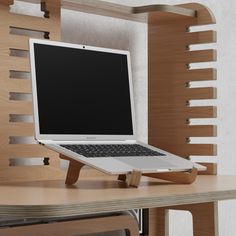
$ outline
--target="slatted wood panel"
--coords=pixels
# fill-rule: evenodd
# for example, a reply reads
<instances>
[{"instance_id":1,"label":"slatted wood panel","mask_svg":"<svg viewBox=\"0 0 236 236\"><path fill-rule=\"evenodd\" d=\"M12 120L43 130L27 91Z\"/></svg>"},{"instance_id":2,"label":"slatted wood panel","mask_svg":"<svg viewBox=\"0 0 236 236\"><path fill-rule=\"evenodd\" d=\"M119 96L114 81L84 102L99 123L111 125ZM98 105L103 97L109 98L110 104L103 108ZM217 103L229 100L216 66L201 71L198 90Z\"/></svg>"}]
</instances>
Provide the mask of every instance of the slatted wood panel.
<instances>
[{"instance_id":1,"label":"slatted wood panel","mask_svg":"<svg viewBox=\"0 0 236 236\"><path fill-rule=\"evenodd\" d=\"M192 33L188 31L189 27L198 25L209 24L214 24L215 20L211 13L203 6L199 4L185 4L180 6L182 7L197 10L196 17L172 21L167 18L164 18L153 13L149 15L148 35L149 37L148 47L149 73L149 91L148 95L149 103L149 114L148 118L149 136L149 143L153 145L167 150L187 158L191 155L206 156L212 156L216 155L216 145L212 144L190 144L191 137L214 137L217 135L216 126L210 125L192 125L188 123L190 118L216 118L216 107L212 106L205 106L193 107L189 106L189 101L203 99L216 99L217 95L216 88L211 87L201 88L191 88L188 82L195 81L216 80L216 72L215 68L197 69L192 70L188 68L190 63L207 62L212 62L216 61L216 50L212 49L192 51L189 50L189 45L193 44L212 43L216 42L216 32L212 30Z\"/></svg>"},{"instance_id":2,"label":"slatted wood panel","mask_svg":"<svg viewBox=\"0 0 236 236\"><path fill-rule=\"evenodd\" d=\"M0 62L0 70L1 74L0 79L1 86L0 87L0 139L0 180L9 181L14 180L45 179L56 178L63 175L59 169L59 159L57 154L34 143L21 142L11 143L14 140L22 140L26 137L33 139L34 131L32 120L27 122L16 122L10 119L11 116L20 115L28 115L32 116L32 107L31 100L25 100L25 97L31 94L31 82L28 75L30 71L28 53L28 41L31 35L34 37L47 38L51 40L60 40L60 1L56 0L48 0L42 4L41 8L45 16L48 15L50 17L37 17L11 13L10 6L14 2L5 0L0 2ZM36 158L49 157L49 166L35 166L9 167L9 159L20 159L24 160L31 157ZM21 99L11 99L10 95L16 95ZM23 53L22 56L16 56L13 52ZM17 76L15 77L11 76L13 70ZM41 1L31 1L36 3Z\"/></svg>"},{"instance_id":3,"label":"slatted wood panel","mask_svg":"<svg viewBox=\"0 0 236 236\"><path fill-rule=\"evenodd\" d=\"M190 144L191 137L213 137L217 135L216 126L210 125L189 125L189 118L216 118L216 107L212 106L190 107L188 101L198 99L214 99L217 97L216 88L193 88L189 87L189 82L196 81L201 81L216 80L216 69L212 68L190 70L189 63L206 62L211 62L216 60L216 51L211 49L191 52L189 50L189 45L193 44L212 43L216 42L216 31L196 32L188 32L189 27L204 24L215 24L215 19L211 12L206 8L199 4L185 4L181 7L197 10L196 17L191 19L171 21L166 18L164 19L159 16L154 16L158 21L154 21L152 15L150 15L148 28L149 42L149 98L149 117L148 121L149 133L149 143L153 145L170 151L186 158L192 155L201 156L213 156L217 154L217 148L215 144ZM161 236L168 235L168 209L174 209L190 211L193 216L193 229L194 235L214 236L218 235L217 203L211 201L210 203L186 205L152 209L149 212L149 223L150 235L156 235ZM207 171L203 173L212 175L217 173L217 164L211 163L201 163L207 165Z\"/></svg>"}]
</instances>

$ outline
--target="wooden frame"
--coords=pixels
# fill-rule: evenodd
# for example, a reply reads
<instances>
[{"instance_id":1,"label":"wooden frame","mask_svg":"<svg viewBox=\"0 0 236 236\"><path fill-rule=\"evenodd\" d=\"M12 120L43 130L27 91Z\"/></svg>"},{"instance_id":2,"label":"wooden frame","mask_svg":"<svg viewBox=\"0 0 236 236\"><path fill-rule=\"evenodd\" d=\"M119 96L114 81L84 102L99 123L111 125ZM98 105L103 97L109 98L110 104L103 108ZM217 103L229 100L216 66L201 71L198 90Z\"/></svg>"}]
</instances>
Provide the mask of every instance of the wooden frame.
<instances>
[{"instance_id":1,"label":"wooden frame","mask_svg":"<svg viewBox=\"0 0 236 236\"><path fill-rule=\"evenodd\" d=\"M55 223L47 224L42 224L27 226L18 227L17 230L13 228L0 229L0 232L2 235L15 236L39 235L50 236L54 235L61 236L85 235L90 234L118 231L122 230L126 232L126 235L132 236L136 236L139 234L139 230L138 225L136 221L133 216L125 215L119 215L115 216L109 216L94 218L83 219L67 221L57 222L55 228Z\"/></svg>"},{"instance_id":2,"label":"wooden frame","mask_svg":"<svg viewBox=\"0 0 236 236\"><path fill-rule=\"evenodd\" d=\"M28 41L30 37L56 40L60 40L60 0L48 0L44 1L38 0L25 0L31 2L41 4L41 10L45 16L41 18L37 17L17 14L10 12L10 7L14 2L14 0L5 0L0 2L0 30L1 34L0 43L0 82L2 85L0 91L0 107L1 111L0 118L0 127L1 131L0 136L1 140L0 151L1 155L0 162L0 181L4 182L52 180L64 178L65 173L60 170L60 160L57 153L44 148L33 142L28 143L21 142L26 137L34 137L32 121L24 118L32 116L32 106L31 101L24 100L25 95L31 94L31 84L29 76ZM53 224L43 224L8 228L0 229L0 234L12 236L17 235L48 235L78 235L121 230L125 230L127 235L136 236L139 230L136 220L133 216L117 214L113 216L75 220L71 221L57 222ZM19 163L32 157L45 159L40 166L11 166L10 159ZM11 99L16 95L16 99Z\"/></svg>"},{"instance_id":3,"label":"wooden frame","mask_svg":"<svg viewBox=\"0 0 236 236\"><path fill-rule=\"evenodd\" d=\"M143 174L139 171L137 170L133 170L132 173L126 175L122 174L118 176L118 180L125 182L127 182L128 186L134 187L138 187L140 184L142 175L143 176L145 176L157 179L161 179L177 183L184 184L189 184L193 183L196 179L197 175L198 172L196 168L193 168L192 170L188 172L184 172L162 173ZM67 171L66 181L64 182L68 185L71 185L76 183L79 178L81 170L85 165L85 164L61 154L60 153L60 158L64 160L68 160L69 162L69 167Z\"/></svg>"},{"instance_id":4,"label":"wooden frame","mask_svg":"<svg viewBox=\"0 0 236 236\"><path fill-rule=\"evenodd\" d=\"M216 99L216 88L190 88L191 81L216 80L216 71L212 69L203 69L193 70L189 68L190 63L213 61L217 59L215 50L189 51L189 45L193 44L210 43L216 41L216 32L210 31L192 33L188 31L191 26L216 23L213 14L205 7L200 4L187 4L176 6L162 5L135 7L128 7L115 4L96 1L63 0L64 7L90 13L140 22L148 23L149 97L149 112L148 117L149 143L187 158L192 155L207 156L216 156L216 146L212 144L192 144L188 141L193 137L211 137L216 136L216 127L211 125L192 126L188 121L193 118L216 118L216 107L211 106L201 107L189 107L189 101L193 99ZM8 142L16 137L29 136L33 134L32 124L21 122L9 122L10 115L32 115L31 102L10 100L8 96L12 93L31 93L29 80L23 80L11 79L11 72L26 72L30 70L26 58L19 58L9 55L10 49L28 50L27 40L28 36L9 34L9 30L30 28L44 33L44 37L48 37L49 32L52 39L59 39L60 31L59 13L60 9L59 0L47 0L46 4L42 4L42 8L45 13L46 18L41 19L9 13L8 6L13 2L9 0L2 0L0 11L0 20L5 23L0 25L0 31L2 36L0 40L0 56L1 62L0 66L1 76L0 81L6 86L1 88L1 95L0 107L2 112L0 116L1 130L1 160L1 180L6 181L16 180L20 181L29 179L33 180L56 179L65 176L59 169L59 160L58 155L35 144L14 144ZM198 226L193 233L197 235L204 231L206 236L212 236L217 234L217 226L215 202L203 204L199 203L198 205L180 206L177 208L191 211ZM50 166L32 167L18 167L9 167L9 158L27 158L32 156L39 157L50 157ZM158 208L150 210L150 232L156 231L155 215L161 222L165 222L163 212L170 208L165 206L165 209ZM194 210L196 206L200 209L207 209L214 218L206 221L212 227L205 228L206 224L198 213ZM203 163L209 168L205 174L216 174L216 164L210 163ZM140 176L138 172L133 185L137 185ZM71 177L73 181L77 178L77 174ZM163 235L164 230L160 230L158 234ZM173 32L176 38L173 42ZM81 168L77 163L77 170ZM38 0L31 0L35 2L41 2ZM124 180L124 175L119 178ZM203 227L199 230L199 224ZM50 14L50 19L46 17Z\"/></svg>"},{"instance_id":5,"label":"wooden frame","mask_svg":"<svg viewBox=\"0 0 236 236\"><path fill-rule=\"evenodd\" d=\"M32 107L31 102L28 98L31 93L31 83L29 73L30 72L28 56L28 39L31 37L45 38L55 40L60 40L60 1L56 0L52 0L42 1L41 8L44 17L38 17L18 14L10 12L10 6L15 1L11 0L5 0L0 2L0 31L1 35L0 42L0 83L5 86L0 87L0 108L1 112L0 117L0 137L1 141L0 150L1 155L0 160L0 177L1 181L10 181L14 180L21 181L27 180L56 179L65 175L59 168L60 162L57 153L50 151L35 143L33 138L34 134L32 116ZM29 158L42 159L41 164L37 166L12 166L12 162L22 163ZM50 161L43 163L44 158ZM35 0L32 2L40 3L41 1ZM30 139L30 142L24 141L26 139Z\"/></svg>"}]
</instances>

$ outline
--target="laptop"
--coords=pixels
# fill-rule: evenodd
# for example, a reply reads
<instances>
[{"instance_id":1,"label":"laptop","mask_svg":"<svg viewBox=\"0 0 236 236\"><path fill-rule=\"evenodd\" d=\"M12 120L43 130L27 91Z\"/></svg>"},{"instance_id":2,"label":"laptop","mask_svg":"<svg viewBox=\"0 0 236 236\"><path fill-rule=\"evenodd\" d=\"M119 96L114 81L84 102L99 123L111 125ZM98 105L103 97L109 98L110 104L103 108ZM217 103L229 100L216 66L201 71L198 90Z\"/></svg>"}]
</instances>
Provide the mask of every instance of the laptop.
<instances>
[{"instance_id":1,"label":"laptop","mask_svg":"<svg viewBox=\"0 0 236 236\"><path fill-rule=\"evenodd\" d=\"M194 166L200 170L205 170L205 167L184 159L161 149L136 141L136 130L130 56L128 51L51 41L36 39L29 39L33 102L33 109L36 141L55 151L108 174L126 174L138 169L143 173L149 173L190 170Z\"/></svg>"}]
</instances>

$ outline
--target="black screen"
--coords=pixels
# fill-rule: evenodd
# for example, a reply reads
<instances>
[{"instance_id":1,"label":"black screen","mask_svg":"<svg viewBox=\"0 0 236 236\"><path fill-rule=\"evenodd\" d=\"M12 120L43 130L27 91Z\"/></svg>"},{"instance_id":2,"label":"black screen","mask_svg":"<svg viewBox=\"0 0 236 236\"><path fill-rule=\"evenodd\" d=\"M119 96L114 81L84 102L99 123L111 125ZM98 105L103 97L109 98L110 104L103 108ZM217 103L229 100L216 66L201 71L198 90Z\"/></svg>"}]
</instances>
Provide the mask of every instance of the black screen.
<instances>
[{"instance_id":1,"label":"black screen","mask_svg":"<svg viewBox=\"0 0 236 236\"><path fill-rule=\"evenodd\" d=\"M133 135L131 108L128 73L127 56L122 54L111 53L66 47L58 46L45 45L34 43L36 78L40 134L55 134L98 135Z\"/></svg>"}]
</instances>

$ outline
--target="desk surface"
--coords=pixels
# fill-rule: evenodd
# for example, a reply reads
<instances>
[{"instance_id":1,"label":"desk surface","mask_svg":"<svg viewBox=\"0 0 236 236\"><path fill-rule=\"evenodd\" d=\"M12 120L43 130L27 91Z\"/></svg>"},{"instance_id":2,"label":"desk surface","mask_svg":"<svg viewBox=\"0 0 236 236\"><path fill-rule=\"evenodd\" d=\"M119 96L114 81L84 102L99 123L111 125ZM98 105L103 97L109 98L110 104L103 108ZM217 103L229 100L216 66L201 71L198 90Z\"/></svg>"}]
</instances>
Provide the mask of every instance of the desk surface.
<instances>
[{"instance_id":1,"label":"desk surface","mask_svg":"<svg viewBox=\"0 0 236 236\"><path fill-rule=\"evenodd\" d=\"M137 208L149 208L194 203L209 202L219 200L231 199L236 198L236 176L198 176L196 181L190 185L183 185L166 183L156 180L143 177L139 188L127 188L126 184L118 181L111 177L81 178L76 185L68 187L64 185L64 180L43 181L22 183L9 183L1 184L0 189L0 216L33 217L40 217L71 216L98 213L119 211Z\"/></svg>"}]
</instances>

